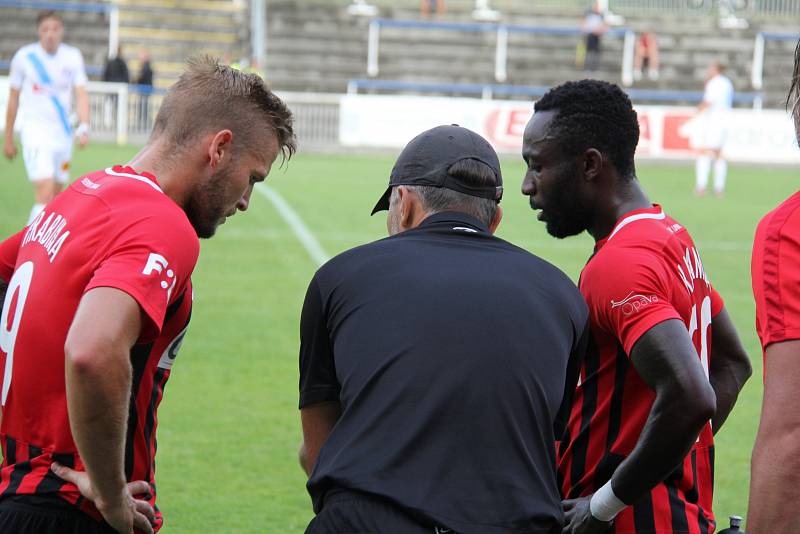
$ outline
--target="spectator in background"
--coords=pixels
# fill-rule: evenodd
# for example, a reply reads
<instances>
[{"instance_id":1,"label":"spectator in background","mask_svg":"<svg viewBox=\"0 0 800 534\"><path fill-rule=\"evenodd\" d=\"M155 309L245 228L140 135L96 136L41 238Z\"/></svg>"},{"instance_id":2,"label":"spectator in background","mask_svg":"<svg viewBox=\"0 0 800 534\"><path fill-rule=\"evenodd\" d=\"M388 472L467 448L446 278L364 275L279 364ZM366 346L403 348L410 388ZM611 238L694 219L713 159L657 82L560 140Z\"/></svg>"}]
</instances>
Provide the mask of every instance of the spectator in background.
<instances>
[{"instance_id":1,"label":"spectator in background","mask_svg":"<svg viewBox=\"0 0 800 534\"><path fill-rule=\"evenodd\" d=\"M420 9L421 13L424 17L428 17L432 14L440 15L444 13L445 9L445 0L421 0L420 5Z\"/></svg>"},{"instance_id":2,"label":"spectator in background","mask_svg":"<svg viewBox=\"0 0 800 534\"><path fill-rule=\"evenodd\" d=\"M793 504L800 501L800 487L797 483L797 474L800 470L800 443L797 439L797 430L800 426L800 411L792 408L800 396L800 388L797 378L800 373L800 234L800 193L795 193L763 218L757 227L752 254L752 283L756 306L756 325L763 351L764 371L764 395L760 422L752 456L748 524L748 531L757 534L797 532L797 519ZM798 139L800 134L800 42L795 49L794 71L787 106L792 114Z\"/></svg>"},{"instance_id":3,"label":"spectator in background","mask_svg":"<svg viewBox=\"0 0 800 534\"><path fill-rule=\"evenodd\" d=\"M33 183L35 200L28 222L32 221L59 192L68 180L73 141L76 136L82 148L89 142L89 102L86 87L87 80L82 53L76 48L62 43L64 28L62 19L55 11L47 10L37 16L38 42L21 47L12 58L9 77L9 92L6 115L4 153L9 160L18 154L13 137L18 108L20 109L21 135L23 157L29 180ZM69 118L72 107L73 89L80 125L74 130Z\"/></svg>"},{"instance_id":4,"label":"spectator in background","mask_svg":"<svg viewBox=\"0 0 800 534\"><path fill-rule=\"evenodd\" d=\"M732 107L734 90L731 80L723 74L725 69L723 64L718 61L714 61L709 65L706 75L705 90L703 100L698 107L697 115L700 120L702 133L699 142L699 156L696 162L696 195L701 196L705 195L711 169L712 159L714 163L714 192L719 198L723 195L726 181L727 169L727 163L722 153L727 135L727 123L729 112Z\"/></svg>"},{"instance_id":5,"label":"spectator in background","mask_svg":"<svg viewBox=\"0 0 800 534\"><path fill-rule=\"evenodd\" d=\"M149 52L145 49L140 52L139 57L141 63L139 75L135 81L139 95L138 119L138 123L146 130L149 126L149 97L153 89L153 78L154 74L151 65Z\"/></svg>"},{"instance_id":6,"label":"spectator in background","mask_svg":"<svg viewBox=\"0 0 800 534\"><path fill-rule=\"evenodd\" d=\"M605 21L599 2L596 2L591 10L587 11L581 23L581 30L584 35L584 44L583 69L589 71L595 71L598 67L600 62L601 48L601 39L603 34L607 31L608 27Z\"/></svg>"},{"instance_id":7,"label":"spectator in background","mask_svg":"<svg viewBox=\"0 0 800 534\"><path fill-rule=\"evenodd\" d=\"M106 82L125 83L130 83L129 71L126 63L122 56L122 47L118 46L115 56L108 58L104 67L102 75L102 80ZM104 115L104 123L107 128L111 126L113 118L116 114L118 96L116 93L108 94L105 100Z\"/></svg>"},{"instance_id":8,"label":"spectator in background","mask_svg":"<svg viewBox=\"0 0 800 534\"><path fill-rule=\"evenodd\" d=\"M119 46L114 57L109 58L105 64L102 76L102 80L108 82L113 82L130 83L129 72L126 62L122 56L122 47Z\"/></svg>"},{"instance_id":9,"label":"spectator in background","mask_svg":"<svg viewBox=\"0 0 800 534\"><path fill-rule=\"evenodd\" d=\"M643 75L643 70L646 66L648 78L652 81L658 80L659 76L659 55L657 38L655 32L648 31L641 34L638 38L636 42L634 58L634 79L638 81L642 79Z\"/></svg>"}]
</instances>

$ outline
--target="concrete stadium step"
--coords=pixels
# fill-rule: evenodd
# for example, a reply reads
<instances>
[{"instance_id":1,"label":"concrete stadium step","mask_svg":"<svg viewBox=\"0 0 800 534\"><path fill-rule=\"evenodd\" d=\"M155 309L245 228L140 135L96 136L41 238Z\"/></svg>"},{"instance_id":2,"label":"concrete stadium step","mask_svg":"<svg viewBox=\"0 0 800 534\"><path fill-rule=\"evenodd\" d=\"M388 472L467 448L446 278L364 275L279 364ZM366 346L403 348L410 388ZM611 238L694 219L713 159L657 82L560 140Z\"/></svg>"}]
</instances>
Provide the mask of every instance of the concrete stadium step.
<instances>
[{"instance_id":1,"label":"concrete stadium step","mask_svg":"<svg viewBox=\"0 0 800 534\"><path fill-rule=\"evenodd\" d=\"M238 41L238 36L231 33L210 32L189 30L179 30L160 28L122 27L119 30L120 39L122 40L139 38L158 43L172 42L177 43L234 43Z\"/></svg>"},{"instance_id":2,"label":"concrete stadium step","mask_svg":"<svg viewBox=\"0 0 800 534\"><path fill-rule=\"evenodd\" d=\"M195 0L113 0L120 8L149 9L150 11L179 10L189 12L201 12L205 11L217 13L235 13L240 12L247 6L245 1L196 0Z\"/></svg>"}]
</instances>

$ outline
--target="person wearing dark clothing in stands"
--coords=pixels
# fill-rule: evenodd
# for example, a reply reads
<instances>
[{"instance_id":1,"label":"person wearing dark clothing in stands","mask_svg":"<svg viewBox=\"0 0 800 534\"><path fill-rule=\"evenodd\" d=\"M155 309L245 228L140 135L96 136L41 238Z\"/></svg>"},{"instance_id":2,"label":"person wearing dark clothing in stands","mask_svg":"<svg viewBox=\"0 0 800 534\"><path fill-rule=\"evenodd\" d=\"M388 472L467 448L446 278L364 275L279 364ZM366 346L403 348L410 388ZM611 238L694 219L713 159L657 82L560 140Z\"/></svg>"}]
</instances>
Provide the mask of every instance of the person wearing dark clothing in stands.
<instances>
[{"instance_id":1,"label":"person wearing dark clothing in stands","mask_svg":"<svg viewBox=\"0 0 800 534\"><path fill-rule=\"evenodd\" d=\"M110 57L105 64L102 76L102 80L108 82L116 82L129 83L129 71L126 63L122 55L122 48L118 47L115 57Z\"/></svg>"},{"instance_id":2,"label":"person wearing dark clothing in stands","mask_svg":"<svg viewBox=\"0 0 800 534\"><path fill-rule=\"evenodd\" d=\"M149 125L149 97L153 90L153 78L154 74L150 62L150 53L146 50L142 50L139 56L141 63L140 72L134 83L138 85L137 90L139 96L138 119L137 123L146 129Z\"/></svg>"}]
</instances>

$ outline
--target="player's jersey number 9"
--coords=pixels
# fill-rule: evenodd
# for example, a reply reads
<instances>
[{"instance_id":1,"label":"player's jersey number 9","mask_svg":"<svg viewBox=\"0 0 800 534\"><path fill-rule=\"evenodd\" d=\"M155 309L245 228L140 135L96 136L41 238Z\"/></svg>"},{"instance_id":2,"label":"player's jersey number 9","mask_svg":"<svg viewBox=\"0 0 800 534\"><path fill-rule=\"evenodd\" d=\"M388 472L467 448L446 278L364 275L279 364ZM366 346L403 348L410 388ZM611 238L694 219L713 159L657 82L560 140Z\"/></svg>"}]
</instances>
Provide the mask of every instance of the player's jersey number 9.
<instances>
[{"instance_id":1,"label":"player's jersey number 9","mask_svg":"<svg viewBox=\"0 0 800 534\"><path fill-rule=\"evenodd\" d=\"M5 300L0 317L0 350L6 354L5 368L3 380L1 404L5 405L11 381L14 355L14 348L34 270L34 262L28 261L18 267L11 279L8 286ZM11 306L15 301L14 315L10 318Z\"/></svg>"}]
</instances>

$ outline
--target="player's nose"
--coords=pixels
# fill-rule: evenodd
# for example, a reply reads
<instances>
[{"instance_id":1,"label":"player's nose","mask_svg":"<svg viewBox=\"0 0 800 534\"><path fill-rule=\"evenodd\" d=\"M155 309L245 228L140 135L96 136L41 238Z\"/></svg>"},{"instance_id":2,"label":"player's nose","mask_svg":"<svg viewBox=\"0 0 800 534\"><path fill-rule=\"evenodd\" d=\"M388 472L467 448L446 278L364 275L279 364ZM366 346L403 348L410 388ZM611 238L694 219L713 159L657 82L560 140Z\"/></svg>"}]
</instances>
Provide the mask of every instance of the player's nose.
<instances>
[{"instance_id":1,"label":"player's nose","mask_svg":"<svg viewBox=\"0 0 800 534\"><path fill-rule=\"evenodd\" d=\"M249 187L243 196L237 201L236 208L240 211L246 211L249 206L250 197L252 192L252 187Z\"/></svg>"},{"instance_id":2,"label":"player's nose","mask_svg":"<svg viewBox=\"0 0 800 534\"><path fill-rule=\"evenodd\" d=\"M523 181L521 187L521 191L523 195L531 196L536 193L536 187L533 179L527 176Z\"/></svg>"}]
</instances>

